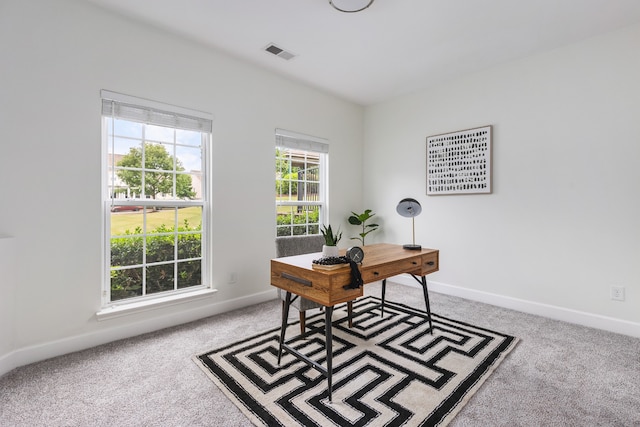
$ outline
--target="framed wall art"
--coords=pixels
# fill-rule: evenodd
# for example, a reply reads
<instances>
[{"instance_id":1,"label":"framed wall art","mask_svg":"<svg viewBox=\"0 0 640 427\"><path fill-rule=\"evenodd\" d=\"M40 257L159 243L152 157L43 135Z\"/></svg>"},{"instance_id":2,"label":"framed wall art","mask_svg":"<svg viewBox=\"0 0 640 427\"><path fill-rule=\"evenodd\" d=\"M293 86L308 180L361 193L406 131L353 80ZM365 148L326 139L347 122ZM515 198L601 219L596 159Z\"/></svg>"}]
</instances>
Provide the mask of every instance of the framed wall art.
<instances>
[{"instance_id":1,"label":"framed wall art","mask_svg":"<svg viewBox=\"0 0 640 427\"><path fill-rule=\"evenodd\" d=\"M469 194L486 193L491 193L491 159L492 125L427 137L426 144L427 176L427 195Z\"/></svg>"}]
</instances>

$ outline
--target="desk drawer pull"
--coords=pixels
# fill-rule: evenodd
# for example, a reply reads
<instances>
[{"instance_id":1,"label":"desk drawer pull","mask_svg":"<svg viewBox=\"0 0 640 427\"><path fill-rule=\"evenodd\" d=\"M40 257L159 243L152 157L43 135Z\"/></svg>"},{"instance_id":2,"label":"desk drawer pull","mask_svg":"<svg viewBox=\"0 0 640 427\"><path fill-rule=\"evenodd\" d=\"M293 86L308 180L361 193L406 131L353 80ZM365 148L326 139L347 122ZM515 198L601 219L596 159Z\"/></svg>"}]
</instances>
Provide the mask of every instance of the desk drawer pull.
<instances>
[{"instance_id":1,"label":"desk drawer pull","mask_svg":"<svg viewBox=\"0 0 640 427\"><path fill-rule=\"evenodd\" d=\"M418 263L416 261L412 261L413 266L414 265L417 265Z\"/></svg>"},{"instance_id":2,"label":"desk drawer pull","mask_svg":"<svg viewBox=\"0 0 640 427\"><path fill-rule=\"evenodd\" d=\"M308 280L294 276L285 272L281 272L281 277L288 279L307 287L312 287L312 282Z\"/></svg>"},{"instance_id":3,"label":"desk drawer pull","mask_svg":"<svg viewBox=\"0 0 640 427\"><path fill-rule=\"evenodd\" d=\"M435 265L435 262L434 261L430 261L426 263L427 265L431 266Z\"/></svg>"},{"instance_id":4,"label":"desk drawer pull","mask_svg":"<svg viewBox=\"0 0 640 427\"><path fill-rule=\"evenodd\" d=\"M372 273L376 276L378 276L380 273L376 271L375 271Z\"/></svg>"}]
</instances>

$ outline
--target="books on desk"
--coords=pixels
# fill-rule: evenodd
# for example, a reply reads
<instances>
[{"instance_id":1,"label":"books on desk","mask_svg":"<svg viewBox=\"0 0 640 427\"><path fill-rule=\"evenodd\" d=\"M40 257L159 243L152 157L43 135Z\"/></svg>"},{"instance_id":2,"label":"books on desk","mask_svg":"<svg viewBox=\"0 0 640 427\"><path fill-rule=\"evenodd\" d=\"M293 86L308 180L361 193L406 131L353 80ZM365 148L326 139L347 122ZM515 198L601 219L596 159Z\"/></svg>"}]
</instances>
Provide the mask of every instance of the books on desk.
<instances>
[{"instance_id":1,"label":"books on desk","mask_svg":"<svg viewBox=\"0 0 640 427\"><path fill-rule=\"evenodd\" d=\"M329 265L324 265L320 264L312 263L312 268L318 270L324 270L328 271L335 270L347 267L350 265L346 263L345 263Z\"/></svg>"}]
</instances>

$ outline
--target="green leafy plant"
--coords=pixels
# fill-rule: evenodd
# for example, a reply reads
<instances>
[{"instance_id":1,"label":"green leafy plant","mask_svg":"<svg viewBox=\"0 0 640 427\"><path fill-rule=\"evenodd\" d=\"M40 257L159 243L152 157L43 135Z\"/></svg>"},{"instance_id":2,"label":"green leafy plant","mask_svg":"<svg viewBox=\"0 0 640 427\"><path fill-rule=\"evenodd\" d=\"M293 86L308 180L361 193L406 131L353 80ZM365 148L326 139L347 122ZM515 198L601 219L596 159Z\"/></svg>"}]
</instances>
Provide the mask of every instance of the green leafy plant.
<instances>
[{"instance_id":1,"label":"green leafy plant","mask_svg":"<svg viewBox=\"0 0 640 427\"><path fill-rule=\"evenodd\" d=\"M365 223L375 215L375 213L371 213L371 209L366 209L363 213L359 214L351 211L352 215L348 218L348 222L353 225L357 225L361 226L362 231L359 235L359 237L352 237L351 240L360 240L363 246L365 245L365 236L372 232L376 230L380 226L377 224L367 224Z\"/></svg>"},{"instance_id":2,"label":"green leafy plant","mask_svg":"<svg viewBox=\"0 0 640 427\"><path fill-rule=\"evenodd\" d=\"M342 234L339 230L334 234L332 230L331 225L325 226L323 225L320 230L325 240L325 244L328 246L337 246L337 243L341 240Z\"/></svg>"}]
</instances>

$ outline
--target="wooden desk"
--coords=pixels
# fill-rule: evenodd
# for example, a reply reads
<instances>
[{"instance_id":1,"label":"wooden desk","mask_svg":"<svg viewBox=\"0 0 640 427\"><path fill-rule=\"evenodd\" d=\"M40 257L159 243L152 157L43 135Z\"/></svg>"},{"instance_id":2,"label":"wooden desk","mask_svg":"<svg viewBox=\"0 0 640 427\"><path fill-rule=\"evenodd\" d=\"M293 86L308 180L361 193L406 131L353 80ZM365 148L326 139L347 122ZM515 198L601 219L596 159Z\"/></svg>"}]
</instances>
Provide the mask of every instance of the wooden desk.
<instances>
[{"instance_id":1,"label":"wooden desk","mask_svg":"<svg viewBox=\"0 0 640 427\"><path fill-rule=\"evenodd\" d=\"M280 345L278 353L278 363L280 363L283 348L323 373L328 379L328 396L331 401L332 389L332 338L331 317L334 305L351 301L363 295L363 287L352 289L346 288L351 282L351 273L349 265L333 270L313 269L312 261L321 257L321 252L303 255L279 258L271 260L271 284L286 291L286 295L281 326ZM384 297L387 278L404 273L410 274L422 285L429 322L431 327L431 318L427 286L426 275L439 270L439 251L434 249L410 250L403 249L401 245L385 244L365 245L363 248L365 255L362 263L359 267L364 284L382 280L382 312L384 308ZM303 297L325 306L325 330L327 355L325 368L290 346L285 339L285 334L291 301L298 297Z\"/></svg>"}]
</instances>

